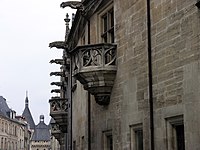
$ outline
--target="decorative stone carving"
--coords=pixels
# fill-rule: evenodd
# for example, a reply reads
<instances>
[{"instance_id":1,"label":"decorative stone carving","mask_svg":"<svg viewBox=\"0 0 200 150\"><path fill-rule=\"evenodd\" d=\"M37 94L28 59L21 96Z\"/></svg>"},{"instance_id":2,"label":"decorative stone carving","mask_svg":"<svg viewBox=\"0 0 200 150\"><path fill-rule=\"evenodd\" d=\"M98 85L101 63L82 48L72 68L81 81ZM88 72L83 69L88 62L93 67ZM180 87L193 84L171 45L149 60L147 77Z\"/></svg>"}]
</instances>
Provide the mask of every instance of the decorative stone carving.
<instances>
[{"instance_id":1,"label":"decorative stone carving","mask_svg":"<svg viewBox=\"0 0 200 150\"><path fill-rule=\"evenodd\" d=\"M65 41L54 41L56 42L49 43L49 47L52 48L54 47L60 49L67 49L68 46L67 45Z\"/></svg>"},{"instance_id":2,"label":"decorative stone carving","mask_svg":"<svg viewBox=\"0 0 200 150\"><path fill-rule=\"evenodd\" d=\"M81 2L79 1L69 1L65 2L62 2L60 5L61 8L69 7L73 9L83 9L83 6Z\"/></svg>"},{"instance_id":3,"label":"decorative stone carving","mask_svg":"<svg viewBox=\"0 0 200 150\"><path fill-rule=\"evenodd\" d=\"M91 1L84 2L76 1L72 1L62 2L60 5L61 8L69 7L73 9L79 9L77 10L81 11L82 15L89 18L96 10L102 2L102 0L89 0Z\"/></svg>"},{"instance_id":4,"label":"decorative stone carving","mask_svg":"<svg viewBox=\"0 0 200 150\"><path fill-rule=\"evenodd\" d=\"M52 91L51 89L51 93L61 93L61 89L53 89Z\"/></svg>"},{"instance_id":5,"label":"decorative stone carving","mask_svg":"<svg viewBox=\"0 0 200 150\"><path fill-rule=\"evenodd\" d=\"M59 125L56 123L51 123L51 132L53 135L58 134L60 134L61 133Z\"/></svg>"},{"instance_id":6,"label":"decorative stone carving","mask_svg":"<svg viewBox=\"0 0 200 150\"><path fill-rule=\"evenodd\" d=\"M76 47L72 52L71 50L72 60L72 70L73 76L77 78L84 86L84 89L89 91L89 92L95 96L95 99L98 104L103 105L107 105L109 104L110 96L114 82L114 81L116 74L117 69L116 68L116 45L114 44L103 43L101 44L90 45L80 46Z\"/></svg>"},{"instance_id":7,"label":"decorative stone carving","mask_svg":"<svg viewBox=\"0 0 200 150\"><path fill-rule=\"evenodd\" d=\"M68 110L68 100L64 98L57 97L53 97L49 100L50 106L50 113L51 117L53 117L56 122L57 124L58 122L59 128L59 129L63 131L64 130L66 130L61 128L64 127L66 128L67 124L68 112L67 114Z\"/></svg>"},{"instance_id":8,"label":"decorative stone carving","mask_svg":"<svg viewBox=\"0 0 200 150\"><path fill-rule=\"evenodd\" d=\"M58 64L63 65L64 63L63 59L54 59L50 61L51 64L54 63Z\"/></svg>"},{"instance_id":9,"label":"decorative stone carving","mask_svg":"<svg viewBox=\"0 0 200 150\"><path fill-rule=\"evenodd\" d=\"M65 77L65 73L63 72L52 72L51 71L50 76L56 75L54 76L58 76Z\"/></svg>"},{"instance_id":10,"label":"decorative stone carving","mask_svg":"<svg viewBox=\"0 0 200 150\"><path fill-rule=\"evenodd\" d=\"M65 100L61 99L57 100L59 99L55 99L51 101L51 109L53 112L58 111L62 111L66 112L68 107L67 104L67 102Z\"/></svg>"},{"instance_id":11,"label":"decorative stone carving","mask_svg":"<svg viewBox=\"0 0 200 150\"><path fill-rule=\"evenodd\" d=\"M51 85L55 85L60 87L64 86L64 82L52 82Z\"/></svg>"}]
</instances>

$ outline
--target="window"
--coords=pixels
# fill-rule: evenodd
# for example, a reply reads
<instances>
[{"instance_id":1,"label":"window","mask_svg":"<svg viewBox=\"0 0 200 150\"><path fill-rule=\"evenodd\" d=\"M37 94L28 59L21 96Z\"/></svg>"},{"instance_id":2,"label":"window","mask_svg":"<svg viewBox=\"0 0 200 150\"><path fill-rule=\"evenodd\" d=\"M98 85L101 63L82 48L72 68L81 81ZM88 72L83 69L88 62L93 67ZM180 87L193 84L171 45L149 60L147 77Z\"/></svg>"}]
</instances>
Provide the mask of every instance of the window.
<instances>
[{"instance_id":1,"label":"window","mask_svg":"<svg viewBox=\"0 0 200 150\"><path fill-rule=\"evenodd\" d=\"M4 132L4 122L2 120L2 132Z\"/></svg>"},{"instance_id":2,"label":"window","mask_svg":"<svg viewBox=\"0 0 200 150\"><path fill-rule=\"evenodd\" d=\"M183 116L181 116L183 115L169 118L166 119L167 131L167 142L168 146L167 146L169 150L185 150L185 142L184 129Z\"/></svg>"},{"instance_id":3,"label":"window","mask_svg":"<svg viewBox=\"0 0 200 150\"><path fill-rule=\"evenodd\" d=\"M131 150L143 150L143 135L142 124L135 124L137 125L132 125L130 126L131 132L131 143L130 141L131 145Z\"/></svg>"},{"instance_id":4,"label":"window","mask_svg":"<svg viewBox=\"0 0 200 150\"><path fill-rule=\"evenodd\" d=\"M103 136L104 142L103 140L104 144L104 150L113 150L113 142L112 131L107 131L103 132Z\"/></svg>"},{"instance_id":5,"label":"window","mask_svg":"<svg viewBox=\"0 0 200 150\"><path fill-rule=\"evenodd\" d=\"M4 146L3 148L3 136L1 139L1 149L3 150Z\"/></svg>"},{"instance_id":6,"label":"window","mask_svg":"<svg viewBox=\"0 0 200 150\"><path fill-rule=\"evenodd\" d=\"M5 132L8 133L8 126L6 121L5 124Z\"/></svg>"},{"instance_id":7,"label":"window","mask_svg":"<svg viewBox=\"0 0 200 150\"><path fill-rule=\"evenodd\" d=\"M5 141L4 146L5 150L7 150L7 139L5 137Z\"/></svg>"},{"instance_id":8,"label":"window","mask_svg":"<svg viewBox=\"0 0 200 150\"><path fill-rule=\"evenodd\" d=\"M85 149L84 146L85 141L84 136L82 136L81 141L81 150L84 150Z\"/></svg>"},{"instance_id":9,"label":"window","mask_svg":"<svg viewBox=\"0 0 200 150\"><path fill-rule=\"evenodd\" d=\"M174 127L176 134L175 132L176 136L177 150L185 150L185 144L184 139L185 141L184 134L184 125L182 124L180 125L175 125Z\"/></svg>"},{"instance_id":10,"label":"window","mask_svg":"<svg viewBox=\"0 0 200 150\"><path fill-rule=\"evenodd\" d=\"M102 42L109 43L114 43L114 11L112 7L111 9L110 9L102 15L101 16L101 36Z\"/></svg>"},{"instance_id":11,"label":"window","mask_svg":"<svg viewBox=\"0 0 200 150\"><path fill-rule=\"evenodd\" d=\"M76 141L73 141L73 150L76 150Z\"/></svg>"}]
</instances>

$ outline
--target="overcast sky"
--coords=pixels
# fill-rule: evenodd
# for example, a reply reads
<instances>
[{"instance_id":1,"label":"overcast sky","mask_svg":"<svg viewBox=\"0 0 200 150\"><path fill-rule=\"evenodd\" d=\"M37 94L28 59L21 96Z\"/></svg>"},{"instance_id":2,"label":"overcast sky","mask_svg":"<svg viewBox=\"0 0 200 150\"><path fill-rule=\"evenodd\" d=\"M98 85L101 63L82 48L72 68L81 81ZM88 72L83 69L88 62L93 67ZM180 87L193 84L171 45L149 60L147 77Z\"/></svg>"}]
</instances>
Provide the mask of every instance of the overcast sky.
<instances>
[{"instance_id":1,"label":"overcast sky","mask_svg":"<svg viewBox=\"0 0 200 150\"><path fill-rule=\"evenodd\" d=\"M61 58L62 50L58 49L50 49L48 46L50 42L61 40L64 40L65 26L64 19L68 11L71 19L71 11L68 7L64 9L60 8L60 4L64 0L0 0L0 95L6 98L9 107L16 111L18 115L21 115L24 109L25 104L26 90L28 90L29 106L35 122L37 124L39 120L39 115L42 114L45 116L45 122L48 123L50 119L49 114L49 104L48 102L51 96L54 96L50 92L53 87L49 85L51 82L60 80L58 78L49 76L50 71L59 71L59 65L53 64L49 64L49 60L57 58Z\"/></svg>"}]
</instances>

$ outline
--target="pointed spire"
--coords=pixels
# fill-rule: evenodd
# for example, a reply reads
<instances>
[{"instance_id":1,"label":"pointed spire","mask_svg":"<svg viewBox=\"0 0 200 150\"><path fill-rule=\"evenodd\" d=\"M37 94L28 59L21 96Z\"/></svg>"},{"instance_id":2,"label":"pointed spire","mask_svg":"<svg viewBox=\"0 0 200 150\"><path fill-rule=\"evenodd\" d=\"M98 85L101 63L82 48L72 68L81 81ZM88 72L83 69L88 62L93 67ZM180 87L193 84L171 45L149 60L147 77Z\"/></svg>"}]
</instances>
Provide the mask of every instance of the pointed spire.
<instances>
[{"instance_id":1,"label":"pointed spire","mask_svg":"<svg viewBox=\"0 0 200 150\"><path fill-rule=\"evenodd\" d=\"M28 91L26 91L25 106L26 107L28 107L29 103L28 96Z\"/></svg>"},{"instance_id":2,"label":"pointed spire","mask_svg":"<svg viewBox=\"0 0 200 150\"><path fill-rule=\"evenodd\" d=\"M70 31L69 26L70 19L69 18L69 14L67 12L66 17L64 20L66 24L66 31L65 36L65 40L66 42Z\"/></svg>"}]
</instances>

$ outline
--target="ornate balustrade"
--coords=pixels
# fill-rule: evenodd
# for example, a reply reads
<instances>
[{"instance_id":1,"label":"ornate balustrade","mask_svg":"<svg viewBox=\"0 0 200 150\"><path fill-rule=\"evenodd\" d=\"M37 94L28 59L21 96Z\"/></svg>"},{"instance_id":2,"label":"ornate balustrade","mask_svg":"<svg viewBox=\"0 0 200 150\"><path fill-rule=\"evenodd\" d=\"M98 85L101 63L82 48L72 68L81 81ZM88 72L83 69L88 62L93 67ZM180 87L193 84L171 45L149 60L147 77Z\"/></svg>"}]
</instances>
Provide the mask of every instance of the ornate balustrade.
<instances>
[{"instance_id":1,"label":"ornate balustrade","mask_svg":"<svg viewBox=\"0 0 200 150\"><path fill-rule=\"evenodd\" d=\"M65 127L66 129L68 116L67 110L68 112L68 103L67 99L62 98L58 97L53 97L49 100L50 106L50 116L53 117L57 124L58 123L59 125L61 130L63 130L62 127Z\"/></svg>"},{"instance_id":2,"label":"ornate balustrade","mask_svg":"<svg viewBox=\"0 0 200 150\"><path fill-rule=\"evenodd\" d=\"M51 123L51 134L58 140L59 140L61 133L61 131L59 125L56 123Z\"/></svg>"},{"instance_id":3,"label":"ornate balustrade","mask_svg":"<svg viewBox=\"0 0 200 150\"><path fill-rule=\"evenodd\" d=\"M89 91L89 92L95 96L95 99L98 104L103 105L108 105L110 100L110 96L114 82L114 81L116 74L117 69L116 68L116 44L102 43L101 44L87 45L83 46L79 46L70 52L72 57L72 73L74 77L78 80L84 85L84 89Z\"/></svg>"}]
</instances>

